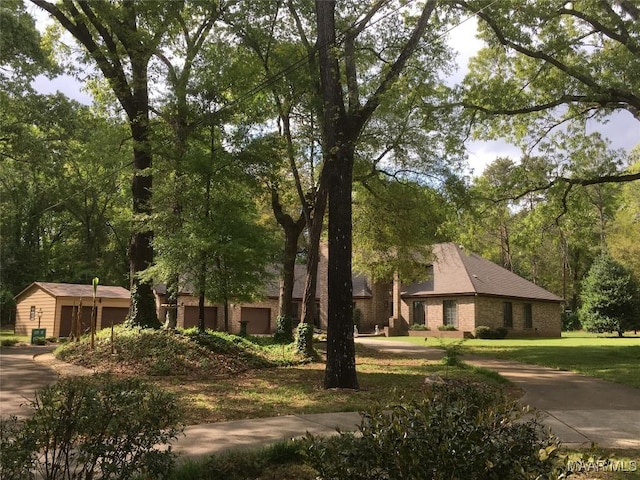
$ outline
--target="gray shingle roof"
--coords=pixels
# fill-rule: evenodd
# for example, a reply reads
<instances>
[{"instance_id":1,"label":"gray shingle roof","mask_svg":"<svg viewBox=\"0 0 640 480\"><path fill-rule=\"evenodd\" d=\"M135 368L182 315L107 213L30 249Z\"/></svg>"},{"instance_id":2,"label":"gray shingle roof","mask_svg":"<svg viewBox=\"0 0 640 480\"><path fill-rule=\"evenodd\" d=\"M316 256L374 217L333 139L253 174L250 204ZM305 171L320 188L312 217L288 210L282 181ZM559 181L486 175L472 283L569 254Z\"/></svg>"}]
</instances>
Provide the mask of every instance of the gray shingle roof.
<instances>
[{"instance_id":1,"label":"gray shingle roof","mask_svg":"<svg viewBox=\"0 0 640 480\"><path fill-rule=\"evenodd\" d=\"M433 251L435 259L433 263L433 277L424 282L403 286L402 295L419 297L424 296L463 295L473 295L477 294L559 302L563 300L560 297L500 266L473 253L468 253L453 243L434 244Z\"/></svg>"},{"instance_id":2,"label":"gray shingle roof","mask_svg":"<svg viewBox=\"0 0 640 480\"><path fill-rule=\"evenodd\" d=\"M18 296L35 286L39 287L54 297L78 297L89 298L93 296L93 285L88 285L61 283L35 282L21 292ZM117 286L98 285L97 290L97 297L106 298L115 298L130 299L130 293L127 289Z\"/></svg>"}]
</instances>

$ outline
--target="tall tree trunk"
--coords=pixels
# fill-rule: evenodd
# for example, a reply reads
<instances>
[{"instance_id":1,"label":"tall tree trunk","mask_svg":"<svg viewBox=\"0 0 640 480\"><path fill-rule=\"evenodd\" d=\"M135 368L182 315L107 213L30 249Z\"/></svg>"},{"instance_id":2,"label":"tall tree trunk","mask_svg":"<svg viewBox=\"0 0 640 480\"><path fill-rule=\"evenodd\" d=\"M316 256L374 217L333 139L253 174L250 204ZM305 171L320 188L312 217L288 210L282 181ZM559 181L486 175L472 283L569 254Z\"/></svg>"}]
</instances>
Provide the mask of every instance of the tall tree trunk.
<instances>
[{"instance_id":1,"label":"tall tree trunk","mask_svg":"<svg viewBox=\"0 0 640 480\"><path fill-rule=\"evenodd\" d=\"M142 103L141 107L136 118L130 122L133 141L134 163L134 174L132 182L133 210L135 218L148 218L151 214L152 178L150 171L152 164L152 159L149 138L150 130L148 114L148 95L146 91L146 65L138 65L132 62L134 78L138 77L137 86L137 93ZM152 231L145 227L136 228L132 236L129 248L130 278L132 296L128 324L137 326L157 328L160 326L157 316L151 281L142 281L137 274L149 267L153 261Z\"/></svg>"},{"instance_id":2,"label":"tall tree trunk","mask_svg":"<svg viewBox=\"0 0 640 480\"><path fill-rule=\"evenodd\" d=\"M325 388L359 388L356 372L353 317L352 256L352 209L345 206L351 206L352 196L352 182L353 150L349 148L341 149L336 158L332 159L329 192L328 244L329 248L328 271L328 299L327 360L324 383Z\"/></svg>"},{"instance_id":3,"label":"tall tree trunk","mask_svg":"<svg viewBox=\"0 0 640 480\"><path fill-rule=\"evenodd\" d=\"M328 196L329 218L328 237L329 249L328 272L328 310L327 355L324 384L324 388L359 388L356 373L353 327L351 260L352 249L351 240L352 227L351 200L353 159L354 151L351 139L345 137L350 132L341 91L339 66L335 51L335 2L316 0L316 6L321 82L324 106L323 137L323 155L325 159L323 171L328 171Z\"/></svg>"},{"instance_id":4,"label":"tall tree trunk","mask_svg":"<svg viewBox=\"0 0 640 480\"><path fill-rule=\"evenodd\" d=\"M133 208L134 218L145 220L151 213L152 178L151 174L152 158L150 143L149 103L147 66L169 24L161 24L151 35L140 31L140 23L135 2L129 1L113 6L101 2L101 8L94 10L92 2L68 1L56 4L43 0L30 0L35 4L47 11L72 35L84 46L107 80L127 115L133 139L133 157L134 174L132 184ZM160 326L157 316L151 282L141 280L137 274L145 269L153 262L152 231L144 226L138 226L131 238L128 252L130 269L131 303L127 324L155 328ZM130 61L130 69L125 68L126 62L121 61L127 57Z\"/></svg>"}]
</instances>

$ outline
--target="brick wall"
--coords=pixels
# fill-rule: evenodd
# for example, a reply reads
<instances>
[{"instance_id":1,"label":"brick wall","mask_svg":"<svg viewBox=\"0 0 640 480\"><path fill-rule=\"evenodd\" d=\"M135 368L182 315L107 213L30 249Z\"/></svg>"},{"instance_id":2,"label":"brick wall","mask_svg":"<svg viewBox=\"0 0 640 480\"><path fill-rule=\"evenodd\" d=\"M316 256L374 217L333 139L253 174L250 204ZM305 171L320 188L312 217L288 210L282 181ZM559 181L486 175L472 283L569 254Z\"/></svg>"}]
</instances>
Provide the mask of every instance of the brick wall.
<instances>
[{"instance_id":1,"label":"brick wall","mask_svg":"<svg viewBox=\"0 0 640 480\"><path fill-rule=\"evenodd\" d=\"M274 332L276 327L278 310L278 299L268 298L255 302L238 304L229 302L229 327L230 333L240 333L241 307L258 308L270 308L270 326L271 332ZM196 296L181 294L179 298L179 306L177 316L177 323L180 328L184 324L184 306L198 306L198 299ZM205 306L213 306L217 307L217 320L218 330L224 330L224 305L205 302Z\"/></svg>"},{"instance_id":2,"label":"brick wall","mask_svg":"<svg viewBox=\"0 0 640 480\"><path fill-rule=\"evenodd\" d=\"M476 326L484 325L493 328L502 327L504 323L503 310L504 301L512 302L513 322L513 327L509 329L508 336L515 337L539 336L550 337L559 337L561 333L561 304L553 302L546 302L479 296L477 300L476 317ZM531 304L532 312L532 328L524 328L524 305L527 303Z\"/></svg>"},{"instance_id":3,"label":"brick wall","mask_svg":"<svg viewBox=\"0 0 640 480\"><path fill-rule=\"evenodd\" d=\"M405 298L402 302L401 312L403 317L407 320L409 325L415 322L413 305L414 301L422 301L425 305L425 322L430 330L438 330L439 326L443 325L444 316L443 303L446 300L456 300L458 327L458 331L466 331L473 332L475 328L475 304L473 296L459 296L457 297L417 298Z\"/></svg>"}]
</instances>

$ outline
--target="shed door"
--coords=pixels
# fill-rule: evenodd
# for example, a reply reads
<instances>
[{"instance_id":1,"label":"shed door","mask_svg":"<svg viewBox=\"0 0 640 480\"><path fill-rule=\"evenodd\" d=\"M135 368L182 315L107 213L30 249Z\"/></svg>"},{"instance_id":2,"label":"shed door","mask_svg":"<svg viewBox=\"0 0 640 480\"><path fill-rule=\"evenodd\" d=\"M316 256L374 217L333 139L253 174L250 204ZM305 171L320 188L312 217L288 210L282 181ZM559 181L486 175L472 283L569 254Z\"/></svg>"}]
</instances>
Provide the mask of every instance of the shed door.
<instances>
[{"instance_id":1,"label":"shed door","mask_svg":"<svg viewBox=\"0 0 640 480\"><path fill-rule=\"evenodd\" d=\"M183 328L197 327L199 323L199 307L195 306L184 306L184 315ZM205 307L205 329L217 330L217 307Z\"/></svg>"},{"instance_id":2,"label":"shed door","mask_svg":"<svg viewBox=\"0 0 640 480\"><path fill-rule=\"evenodd\" d=\"M241 307L241 320L247 322L247 334L267 334L271 333L270 326L270 308L257 308Z\"/></svg>"},{"instance_id":3,"label":"shed door","mask_svg":"<svg viewBox=\"0 0 640 480\"><path fill-rule=\"evenodd\" d=\"M70 337L73 318L77 313L79 307L69 306L62 306L61 313L59 337ZM90 332L92 306L83 306L81 313L81 335Z\"/></svg>"},{"instance_id":4,"label":"shed door","mask_svg":"<svg viewBox=\"0 0 640 480\"><path fill-rule=\"evenodd\" d=\"M102 315L101 328L110 328L112 324L117 325L122 324L126 318L126 317L129 312L129 308L125 307L102 307Z\"/></svg>"}]
</instances>

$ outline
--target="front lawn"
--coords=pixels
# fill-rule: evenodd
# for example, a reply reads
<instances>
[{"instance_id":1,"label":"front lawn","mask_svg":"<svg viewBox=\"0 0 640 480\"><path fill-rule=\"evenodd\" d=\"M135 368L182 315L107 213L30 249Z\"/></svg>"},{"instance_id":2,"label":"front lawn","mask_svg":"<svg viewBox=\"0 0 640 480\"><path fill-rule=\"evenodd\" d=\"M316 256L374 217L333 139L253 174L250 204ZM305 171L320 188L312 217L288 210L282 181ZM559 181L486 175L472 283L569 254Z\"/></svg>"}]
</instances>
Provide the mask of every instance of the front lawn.
<instances>
[{"instance_id":1,"label":"front lawn","mask_svg":"<svg viewBox=\"0 0 640 480\"><path fill-rule=\"evenodd\" d=\"M640 375L637 370L640 363L640 336L630 332L624 337L599 335L582 332L565 332L561 338L547 339L507 339L495 340L473 339L466 340L463 344L466 353L539 365L575 372L640 388ZM457 340L429 337L426 342L423 338L411 337L393 337L392 340L436 347L441 347Z\"/></svg>"},{"instance_id":2,"label":"front lawn","mask_svg":"<svg viewBox=\"0 0 640 480\"><path fill-rule=\"evenodd\" d=\"M101 371L142 378L174 393L186 411L184 420L186 424L195 424L284 415L355 411L363 411L376 404L385 404L403 399L409 401L424 396L425 378L431 374L474 380L509 390L516 397L522 393L495 373L471 367L445 367L438 362L401 358L357 345L357 367L360 390L324 390L323 383L325 364L322 344L318 344L319 359L312 361L304 361L296 357L293 346L276 345L267 337L250 337L246 339L221 333L198 335L193 331L174 334L151 330L129 330L118 327L115 338L115 354L111 354L109 332L99 332L95 350L91 350L88 340L64 344L54 353L59 359Z\"/></svg>"}]
</instances>

